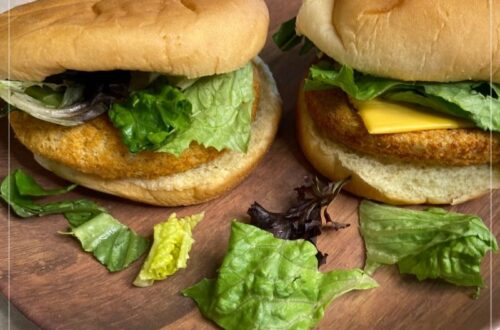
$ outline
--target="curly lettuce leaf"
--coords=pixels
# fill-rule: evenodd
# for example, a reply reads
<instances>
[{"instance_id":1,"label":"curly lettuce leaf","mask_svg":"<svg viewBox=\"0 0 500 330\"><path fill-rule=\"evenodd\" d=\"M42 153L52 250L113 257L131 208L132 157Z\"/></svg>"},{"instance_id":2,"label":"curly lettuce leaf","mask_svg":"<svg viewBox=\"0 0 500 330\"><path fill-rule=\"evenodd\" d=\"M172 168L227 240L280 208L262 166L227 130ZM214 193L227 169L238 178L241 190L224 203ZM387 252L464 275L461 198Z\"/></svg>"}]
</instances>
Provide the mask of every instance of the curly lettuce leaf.
<instances>
[{"instance_id":1,"label":"curly lettuce leaf","mask_svg":"<svg viewBox=\"0 0 500 330\"><path fill-rule=\"evenodd\" d=\"M35 216L42 216L52 214L65 214L66 218L75 219L77 215L81 218L88 219L93 216L104 211L104 209L92 201L84 200L78 200L44 203L36 203L32 198L62 194L73 189L76 185L71 185L65 188L59 189L48 190L42 187L31 177L21 169L17 169L6 177L2 182L0 186L0 194L3 200L10 206L17 216L24 218Z\"/></svg>"},{"instance_id":2,"label":"curly lettuce leaf","mask_svg":"<svg viewBox=\"0 0 500 330\"><path fill-rule=\"evenodd\" d=\"M360 269L346 270L337 270L321 274L317 269L316 249L313 244L304 240L293 241L277 239L271 234L256 227L233 221L229 246L217 279L205 279L192 287L183 291L184 295L194 299L203 315L212 320L225 329L308 329L316 325L323 317L325 309L333 299L352 290L362 290L376 287L377 283Z\"/></svg>"},{"instance_id":3,"label":"curly lettuce leaf","mask_svg":"<svg viewBox=\"0 0 500 330\"><path fill-rule=\"evenodd\" d=\"M95 217L72 229L69 233L77 238L80 242L84 251L93 253L94 257L102 264L106 266L109 271L114 272L119 271L127 267L141 256L146 250L149 244L147 239L137 234L126 226L122 224L107 213L101 213Z\"/></svg>"},{"instance_id":4,"label":"curly lettuce leaf","mask_svg":"<svg viewBox=\"0 0 500 330\"><path fill-rule=\"evenodd\" d=\"M484 283L480 273L480 263L488 250L498 251L498 247L496 239L478 216L449 212L439 208L431 208L425 211L419 211L378 204L364 200L359 207L360 216L361 232L365 242L367 257L365 267L367 273L372 274L382 265L398 264L400 273L415 275L419 280L440 278L455 285L484 287Z\"/></svg>"},{"instance_id":5,"label":"curly lettuce leaf","mask_svg":"<svg viewBox=\"0 0 500 330\"><path fill-rule=\"evenodd\" d=\"M161 87L132 92L128 99L123 103L114 103L108 113L110 119L114 126L121 132L122 140L129 150L134 153L145 150L155 150L161 147L174 132L179 132L185 130L189 125L191 121L191 112L192 106L181 91L165 82Z\"/></svg>"},{"instance_id":6,"label":"curly lettuce leaf","mask_svg":"<svg viewBox=\"0 0 500 330\"><path fill-rule=\"evenodd\" d=\"M201 78L183 91L184 95L192 105L192 120L189 128L174 133L171 139L156 151L179 155L194 142L207 147L212 147L218 150L228 149L240 152L246 152L250 138L252 115L252 109L254 97L253 84L253 69L251 64L247 64L245 67L229 73Z\"/></svg>"},{"instance_id":7,"label":"curly lettuce leaf","mask_svg":"<svg viewBox=\"0 0 500 330\"><path fill-rule=\"evenodd\" d=\"M190 216L178 218L174 212L165 222L158 224L154 226L154 237L153 244L147 258L133 284L139 287L145 287L153 285L154 281L158 280L162 280L175 273L178 269L187 267L188 255L194 241L192 237L192 230L203 218L205 214L201 213Z\"/></svg>"},{"instance_id":8,"label":"curly lettuce leaf","mask_svg":"<svg viewBox=\"0 0 500 330\"><path fill-rule=\"evenodd\" d=\"M500 132L500 100L497 91L500 87L496 85L485 82L430 83L426 82L407 82L361 74L349 67L344 65L338 69L327 63L311 67L309 76L305 85L306 90L316 90L336 87L340 88L350 96L358 100L370 100L377 97L381 97L393 101L413 103L428 107L437 111L469 120L482 129Z\"/></svg>"}]
</instances>

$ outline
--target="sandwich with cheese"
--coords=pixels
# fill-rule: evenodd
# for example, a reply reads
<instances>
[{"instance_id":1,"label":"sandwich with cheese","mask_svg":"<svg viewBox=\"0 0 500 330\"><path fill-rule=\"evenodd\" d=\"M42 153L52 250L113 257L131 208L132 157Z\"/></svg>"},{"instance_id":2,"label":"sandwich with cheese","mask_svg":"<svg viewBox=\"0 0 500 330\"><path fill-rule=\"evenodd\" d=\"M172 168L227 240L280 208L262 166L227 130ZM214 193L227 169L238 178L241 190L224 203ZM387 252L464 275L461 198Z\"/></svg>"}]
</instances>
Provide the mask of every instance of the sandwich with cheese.
<instances>
[{"instance_id":1,"label":"sandwich with cheese","mask_svg":"<svg viewBox=\"0 0 500 330\"><path fill-rule=\"evenodd\" d=\"M275 38L281 46L289 48L300 41L298 35L306 39L305 49L314 44L322 54L310 69L299 95L297 121L299 141L306 157L319 172L333 180L351 177L351 181L345 188L356 195L392 204L456 204L482 195L500 185L500 60L493 47L500 42L500 21L490 22L490 13L500 14L500 4L484 2L437 0L411 1L333 0L304 0L295 22L296 36L278 34Z\"/></svg>"},{"instance_id":2,"label":"sandwich with cheese","mask_svg":"<svg viewBox=\"0 0 500 330\"><path fill-rule=\"evenodd\" d=\"M7 46L0 48L0 113L10 116L10 122L17 139L35 154L35 159L44 167L64 178L90 188L134 200L157 205L185 205L199 203L213 198L230 189L243 180L262 158L274 139L281 112L281 101L269 69L257 55L265 44L269 20L268 10L263 0L101 0L41 0L12 9L0 16L0 44Z\"/></svg>"}]
</instances>

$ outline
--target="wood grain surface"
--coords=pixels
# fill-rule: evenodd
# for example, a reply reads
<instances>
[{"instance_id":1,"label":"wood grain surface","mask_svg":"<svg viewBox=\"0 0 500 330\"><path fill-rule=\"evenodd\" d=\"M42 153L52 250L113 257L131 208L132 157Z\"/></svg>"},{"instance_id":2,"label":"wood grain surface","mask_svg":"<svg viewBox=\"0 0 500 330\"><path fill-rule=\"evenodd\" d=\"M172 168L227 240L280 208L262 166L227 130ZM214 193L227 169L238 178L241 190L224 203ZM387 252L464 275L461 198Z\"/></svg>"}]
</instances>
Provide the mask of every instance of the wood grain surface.
<instances>
[{"instance_id":1,"label":"wood grain surface","mask_svg":"<svg viewBox=\"0 0 500 330\"><path fill-rule=\"evenodd\" d=\"M83 252L75 239L57 234L68 226L62 216L51 216L21 220L14 217L8 222L8 210L3 203L0 218L0 290L30 319L43 329L211 329L216 326L202 318L192 300L180 296L179 291L206 277L214 277L226 250L231 219L246 220L246 209L256 200L266 207L278 211L286 209L294 198L293 188L303 183L303 176L315 174L299 151L294 133L294 107L299 83L312 56L298 57L297 52L281 53L269 40L262 54L274 73L284 101L284 116L277 139L262 163L240 186L212 202L186 208L163 208L147 206L98 193L79 187L67 197L92 199L105 207L119 220L143 235L151 235L153 225L164 220L173 212L184 215L206 210L206 218L195 230L194 235L196 239L187 268L149 288L136 288L131 285L143 259L122 272L111 274L88 254ZM384 267L374 275L381 287L372 290L347 294L331 303L318 329L484 329L500 326L500 257L488 254L481 269L487 283L491 283L476 300L470 299L471 289L458 288L439 281L419 282L411 276L400 276L395 267ZM320 249L329 254L328 263L321 267L321 271L342 268L362 267L364 259L363 243L359 234L357 212L359 199L344 193L335 203L332 210L338 220L352 224L350 228L337 232L327 232L319 238ZM5 176L10 168L24 168L45 185L53 186L66 184L36 164L32 156L8 131L8 123L4 118L0 123L0 176ZM500 191L489 196L452 208L457 211L480 215L488 226L492 220L495 236L500 238ZM282 21L295 15L300 1L267 0L272 17L270 31L274 32Z\"/></svg>"}]
</instances>

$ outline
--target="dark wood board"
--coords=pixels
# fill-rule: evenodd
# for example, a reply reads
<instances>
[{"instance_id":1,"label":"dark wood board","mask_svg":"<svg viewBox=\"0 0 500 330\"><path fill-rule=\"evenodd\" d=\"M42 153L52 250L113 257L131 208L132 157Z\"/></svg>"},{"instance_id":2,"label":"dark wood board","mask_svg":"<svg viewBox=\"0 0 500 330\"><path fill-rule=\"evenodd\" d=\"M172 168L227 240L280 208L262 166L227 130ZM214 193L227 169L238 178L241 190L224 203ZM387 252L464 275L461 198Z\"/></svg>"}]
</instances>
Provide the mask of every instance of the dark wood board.
<instances>
[{"instance_id":1,"label":"dark wood board","mask_svg":"<svg viewBox=\"0 0 500 330\"><path fill-rule=\"evenodd\" d=\"M286 209L294 197L293 188L303 182L303 176L315 174L300 152L294 134L294 112L297 90L312 55L300 58L296 52L282 54L269 40L262 55L274 73L284 101L284 117L276 140L267 156L254 172L237 188L215 200L201 205L182 208L164 208L147 206L98 193L79 187L68 196L95 200L105 207L118 219L143 235L150 235L154 224L164 220L173 212L186 215L205 210L206 218L195 230L196 239L187 268L149 288L135 288L131 284L140 266L140 261L120 273L110 274L89 255L83 252L74 238L56 234L67 227L61 215L22 220L13 218L9 223L7 209L3 203L0 216L0 290L30 319L44 329L154 329L163 327L169 329L211 329L215 326L203 319L192 301L179 295L179 291L194 284L204 277L213 277L225 253L232 218L245 219L246 210L255 199L265 206L277 211ZM369 291L355 292L344 295L330 304L319 329L482 329L500 326L500 258L488 254L481 269L487 284L493 275L492 285L483 291L477 301L470 298L471 289L458 288L438 281L417 282L413 277L399 275L396 267L385 267L374 275L381 287ZM358 231L357 216L358 198L343 193L333 206L337 218L352 225L349 229L337 232L327 232L319 238L319 247L329 254L328 263L320 268L323 272L336 268L362 267L364 258L363 243ZM8 122L4 118L0 123L0 177L6 176L9 168L24 168L44 184L54 186L66 183L35 164L31 154L8 133ZM500 217L500 192L449 209L480 215L487 224ZM270 31L274 32L281 22L295 15L300 1L267 0L271 14ZM500 237L500 225L497 219L493 226L496 237Z\"/></svg>"}]
</instances>

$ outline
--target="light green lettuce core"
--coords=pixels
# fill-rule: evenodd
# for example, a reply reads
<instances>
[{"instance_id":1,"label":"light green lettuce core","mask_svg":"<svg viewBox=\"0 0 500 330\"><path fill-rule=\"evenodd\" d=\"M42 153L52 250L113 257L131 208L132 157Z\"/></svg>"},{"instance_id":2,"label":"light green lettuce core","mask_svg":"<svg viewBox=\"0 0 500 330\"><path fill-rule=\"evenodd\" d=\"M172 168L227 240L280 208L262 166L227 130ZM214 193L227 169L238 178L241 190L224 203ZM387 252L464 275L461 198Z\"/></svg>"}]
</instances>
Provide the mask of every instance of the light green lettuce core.
<instances>
[{"instance_id":1,"label":"light green lettuce core","mask_svg":"<svg viewBox=\"0 0 500 330\"><path fill-rule=\"evenodd\" d=\"M203 218L205 214L201 213L181 218L177 218L174 212L165 222L155 225L154 230L154 241L147 258L133 284L140 287L151 286L155 280L162 280L175 273L178 269L187 267L188 254L194 242L192 235L192 230Z\"/></svg>"}]
</instances>

